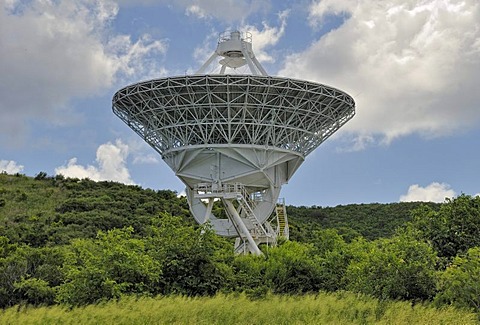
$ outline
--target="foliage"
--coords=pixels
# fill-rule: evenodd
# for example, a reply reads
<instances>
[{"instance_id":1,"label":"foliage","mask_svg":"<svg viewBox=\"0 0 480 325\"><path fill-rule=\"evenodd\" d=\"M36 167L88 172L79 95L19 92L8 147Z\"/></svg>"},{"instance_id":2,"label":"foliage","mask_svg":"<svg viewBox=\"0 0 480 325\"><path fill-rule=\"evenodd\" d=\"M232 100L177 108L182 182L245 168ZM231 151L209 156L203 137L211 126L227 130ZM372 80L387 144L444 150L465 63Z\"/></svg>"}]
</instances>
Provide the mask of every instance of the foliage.
<instances>
[{"instance_id":1,"label":"foliage","mask_svg":"<svg viewBox=\"0 0 480 325\"><path fill-rule=\"evenodd\" d=\"M270 284L266 282L265 277L266 265L264 256L248 255L236 255L231 265L232 273L232 277L225 291L229 292L234 291L244 291L250 298L261 298L265 297L269 290Z\"/></svg>"},{"instance_id":2,"label":"foliage","mask_svg":"<svg viewBox=\"0 0 480 325\"><path fill-rule=\"evenodd\" d=\"M348 282L347 289L372 295L381 299L387 299L424 300L429 299L434 295L436 255L432 248L427 244L405 236L393 236L395 237L368 242L359 239L348 248L352 250L353 259L347 268L346 277Z\"/></svg>"},{"instance_id":3,"label":"foliage","mask_svg":"<svg viewBox=\"0 0 480 325\"><path fill-rule=\"evenodd\" d=\"M325 230L318 230L313 232L312 243L314 247L314 258L318 271L317 275L319 283L318 285L320 289L327 291L334 291L346 289L346 271L353 257L349 248L351 244L346 242L336 229L327 229Z\"/></svg>"},{"instance_id":4,"label":"foliage","mask_svg":"<svg viewBox=\"0 0 480 325\"><path fill-rule=\"evenodd\" d=\"M296 294L314 292L321 290L333 291L343 288L342 279L348 264L348 258L343 258L341 250L347 245L334 230L325 230L323 237L330 240L331 247L326 247L325 242L318 242L322 249L314 245L290 241L279 246L270 248L265 251L265 257L249 255L245 256L236 256L233 262L233 278L230 291L244 291L251 297L263 297L269 291L279 294ZM317 235L321 237L320 230Z\"/></svg>"},{"instance_id":5,"label":"foliage","mask_svg":"<svg viewBox=\"0 0 480 325\"><path fill-rule=\"evenodd\" d=\"M17 291L20 292L23 297L22 301L29 303L33 305L40 305L44 304L51 305L54 301L56 292L55 288L52 288L47 281L33 277L26 279L22 278L21 281L15 282L14 286Z\"/></svg>"},{"instance_id":6,"label":"foliage","mask_svg":"<svg viewBox=\"0 0 480 325\"><path fill-rule=\"evenodd\" d=\"M136 236L144 235L151 219L166 211L171 214L180 217L193 224L193 220L189 216L188 205L185 198L178 198L175 192L167 190L155 191L148 189L143 189L138 186L129 186L113 182L96 182L86 179L82 180L66 178L60 175L53 177L48 177L44 172L40 172L35 179L20 175L0 174L0 236L8 237L11 243L23 243L36 247L68 244L74 238L95 238L99 230L106 231L116 228L133 227Z\"/></svg>"},{"instance_id":7,"label":"foliage","mask_svg":"<svg viewBox=\"0 0 480 325\"><path fill-rule=\"evenodd\" d=\"M139 239L133 237L133 228L117 229L99 233L96 239L76 239L68 246L63 269L65 276L65 282L59 286L57 300L68 305L82 305L119 297L124 294L151 295L161 294L210 295L214 294L225 284L224 259L232 254L222 239L216 236L207 228L196 228L182 223L180 219L164 214L154 226L149 227L149 236Z\"/></svg>"},{"instance_id":8,"label":"foliage","mask_svg":"<svg viewBox=\"0 0 480 325\"><path fill-rule=\"evenodd\" d=\"M426 206L424 206L414 211L414 218L410 225L410 231L414 233L418 238L422 238L430 242L438 253L438 256L444 258L444 266L456 255L465 253L470 248L480 246L480 236L478 235L480 230L480 196L473 197L463 194L453 199L447 199L438 211Z\"/></svg>"},{"instance_id":9,"label":"foliage","mask_svg":"<svg viewBox=\"0 0 480 325\"><path fill-rule=\"evenodd\" d=\"M69 245L61 246L36 248L17 243L11 244L6 236L0 238L0 306L4 307L20 303L29 303L34 305L58 303L74 306L88 304L119 297L126 294L149 295L178 293L188 295L213 295L226 285L230 269L227 263L234 257L229 243L217 236L207 227L194 227L184 222L179 218L165 214L150 222L147 235L141 238L135 237L133 227L99 232L96 238L75 238Z\"/></svg>"},{"instance_id":10,"label":"foliage","mask_svg":"<svg viewBox=\"0 0 480 325\"><path fill-rule=\"evenodd\" d=\"M477 312L480 312L480 247L476 247L468 250L465 256L459 256L455 257L452 264L443 272L439 274L438 293L435 299L436 305L451 304L459 307L470 308Z\"/></svg>"},{"instance_id":11,"label":"foliage","mask_svg":"<svg viewBox=\"0 0 480 325\"><path fill-rule=\"evenodd\" d=\"M287 206L287 213L291 227L290 231L291 239L304 242L311 242L313 231L329 228L334 228L348 241L356 237L361 236L372 241L378 238L385 238L394 235L397 228L402 226L412 218L412 211L421 206L429 206L434 212L440 205L433 203L411 202L400 202L402 203L381 204L377 203L340 205L335 207L321 207L317 206L307 207L303 206L299 207Z\"/></svg>"},{"instance_id":12,"label":"foliage","mask_svg":"<svg viewBox=\"0 0 480 325\"><path fill-rule=\"evenodd\" d=\"M63 275L60 270L63 260L63 247L55 247L33 248L23 245L9 243L7 237L0 237L0 306L3 307L23 302L34 304L48 304L53 303L55 295L55 287L60 284L63 279Z\"/></svg>"},{"instance_id":13,"label":"foliage","mask_svg":"<svg viewBox=\"0 0 480 325\"><path fill-rule=\"evenodd\" d=\"M278 247L274 247L269 250L266 258L265 277L266 281L270 284L272 291L275 293L285 294L315 292L319 289L318 269L315 264L313 257L313 250L311 246L294 242L288 242L283 245Z\"/></svg>"},{"instance_id":14,"label":"foliage","mask_svg":"<svg viewBox=\"0 0 480 325\"><path fill-rule=\"evenodd\" d=\"M161 294L205 295L213 295L224 286L228 276L228 268L225 263L234 256L230 247L224 238L216 236L213 230L207 225L199 227L186 226L180 219L167 216L162 217L156 226L151 227L151 239L149 244L156 257L162 261Z\"/></svg>"},{"instance_id":15,"label":"foliage","mask_svg":"<svg viewBox=\"0 0 480 325\"><path fill-rule=\"evenodd\" d=\"M57 301L71 305L81 305L96 302L102 299L118 298L121 294L130 293L141 293L154 291L154 287L158 284L161 273L160 263L148 254L143 240L132 238L133 228L111 230L106 233L100 231L96 240L88 239L76 239L68 247L63 268L65 276L65 282L60 285Z\"/></svg>"}]
</instances>

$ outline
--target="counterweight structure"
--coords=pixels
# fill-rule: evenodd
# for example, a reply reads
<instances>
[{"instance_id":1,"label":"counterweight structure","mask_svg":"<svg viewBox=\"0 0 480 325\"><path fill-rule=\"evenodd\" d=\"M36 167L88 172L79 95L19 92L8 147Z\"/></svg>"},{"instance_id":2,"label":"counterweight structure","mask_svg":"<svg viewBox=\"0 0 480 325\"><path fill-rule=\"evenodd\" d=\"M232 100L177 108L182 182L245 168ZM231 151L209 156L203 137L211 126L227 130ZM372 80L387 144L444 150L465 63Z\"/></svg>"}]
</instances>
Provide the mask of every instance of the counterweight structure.
<instances>
[{"instance_id":1,"label":"counterweight structure","mask_svg":"<svg viewBox=\"0 0 480 325\"><path fill-rule=\"evenodd\" d=\"M317 83L268 75L253 54L250 34L236 31L220 35L216 50L196 74L150 80L128 86L118 91L113 98L113 112L161 155L165 161L186 186L186 192L191 211L197 222L202 223L209 221L218 235L236 237L235 252L261 254L258 244L275 245L280 235L288 239L288 225L284 203L279 198L281 186L289 181L306 156L355 115L355 103L353 98L341 90ZM221 201L225 207L226 217L215 216L211 212L215 201ZM217 60L221 70L213 75L204 73ZM250 74L230 74L231 70L246 66L250 69Z\"/></svg>"}]
</instances>

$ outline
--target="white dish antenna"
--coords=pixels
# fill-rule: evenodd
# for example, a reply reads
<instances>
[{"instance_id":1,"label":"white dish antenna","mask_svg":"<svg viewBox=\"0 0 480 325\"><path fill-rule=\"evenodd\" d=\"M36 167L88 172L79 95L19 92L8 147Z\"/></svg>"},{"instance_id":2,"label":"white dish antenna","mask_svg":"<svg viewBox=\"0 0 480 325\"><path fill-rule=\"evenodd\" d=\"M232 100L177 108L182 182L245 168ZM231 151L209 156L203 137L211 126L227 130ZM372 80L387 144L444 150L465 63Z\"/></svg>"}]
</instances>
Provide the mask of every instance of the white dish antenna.
<instances>
[{"instance_id":1,"label":"white dish antenna","mask_svg":"<svg viewBox=\"0 0 480 325\"><path fill-rule=\"evenodd\" d=\"M217 233L223 236L236 237L235 252L261 254L259 244L275 245L280 235L288 239L288 224L284 201L278 199L282 185L288 182L304 160L306 156L355 115L355 103L352 97L342 91L332 87L307 81L268 76L252 51L251 35L235 31L220 35L216 50L194 75L163 78L140 82L119 90L113 97L113 112L155 149L185 185L190 210L198 223L210 222ZM214 215L212 211L216 201L221 201L226 210L226 218ZM227 68L235 69L247 65L251 74L234 75L225 73ZM206 69L219 57L220 74L204 74Z\"/></svg>"}]
</instances>

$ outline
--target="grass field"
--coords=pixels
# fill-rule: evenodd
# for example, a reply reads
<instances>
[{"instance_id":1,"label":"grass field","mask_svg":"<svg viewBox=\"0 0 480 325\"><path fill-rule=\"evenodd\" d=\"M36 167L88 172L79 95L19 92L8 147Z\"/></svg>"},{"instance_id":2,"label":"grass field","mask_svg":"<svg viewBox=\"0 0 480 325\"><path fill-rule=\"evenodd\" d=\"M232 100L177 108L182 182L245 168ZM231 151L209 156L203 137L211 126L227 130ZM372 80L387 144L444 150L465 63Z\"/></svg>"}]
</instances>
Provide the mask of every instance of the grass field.
<instances>
[{"instance_id":1,"label":"grass field","mask_svg":"<svg viewBox=\"0 0 480 325\"><path fill-rule=\"evenodd\" d=\"M198 324L479 324L477 316L472 313L452 308L436 309L432 307L421 305L412 306L410 302L381 302L375 299L346 292L331 294L322 293L317 295L297 296L280 296L272 295L256 300L250 300L244 295L218 295L214 297L191 298L174 296L170 297L142 298L126 297L118 301L114 301L78 308L69 309L59 306L34 308L30 307L12 307L1 312L0 324Z\"/></svg>"}]
</instances>

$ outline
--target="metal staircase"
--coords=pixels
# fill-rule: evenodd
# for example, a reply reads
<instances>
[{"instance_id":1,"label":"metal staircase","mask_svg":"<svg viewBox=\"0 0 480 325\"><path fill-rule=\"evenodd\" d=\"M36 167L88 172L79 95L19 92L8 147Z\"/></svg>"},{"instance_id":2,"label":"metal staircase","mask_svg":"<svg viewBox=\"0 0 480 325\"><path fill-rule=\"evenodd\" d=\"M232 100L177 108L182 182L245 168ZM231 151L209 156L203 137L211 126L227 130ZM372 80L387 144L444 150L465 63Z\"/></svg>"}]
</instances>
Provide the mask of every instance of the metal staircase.
<instances>
[{"instance_id":1,"label":"metal staircase","mask_svg":"<svg viewBox=\"0 0 480 325\"><path fill-rule=\"evenodd\" d=\"M257 237L262 236L268 235L268 233L261 223L258 220L254 213L253 208L254 210L253 201L249 200L249 196L247 192L243 189L241 196L237 197L237 201L239 204L239 213L242 218L246 218L252 223L253 227L250 232Z\"/></svg>"},{"instance_id":2,"label":"metal staircase","mask_svg":"<svg viewBox=\"0 0 480 325\"><path fill-rule=\"evenodd\" d=\"M275 231L268 221L261 223L255 215L255 202L245 188L243 184L237 183L230 184L228 183L221 184L213 183L200 183L194 190L196 198L207 199L220 198L225 207L228 217L235 229L238 235L235 245L234 251L237 253L245 253L250 252L258 255L262 254L258 247L259 244L276 245L276 240L278 231ZM209 218L206 216L205 221Z\"/></svg>"},{"instance_id":3,"label":"metal staircase","mask_svg":"<svg viewBox=\"0 0 480 325\"><path fill-rule=\"evenodd\" d=\"M287 215L286 210L285 201L283 198L279 199L277 203L275 213L276 211L277 225L277 236L282 237L288 240L289 238L289 229Z\"/></svg>"}]
</instances>

